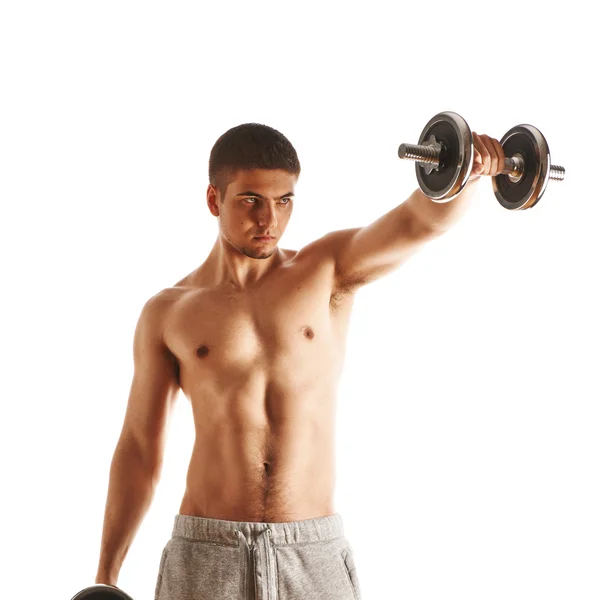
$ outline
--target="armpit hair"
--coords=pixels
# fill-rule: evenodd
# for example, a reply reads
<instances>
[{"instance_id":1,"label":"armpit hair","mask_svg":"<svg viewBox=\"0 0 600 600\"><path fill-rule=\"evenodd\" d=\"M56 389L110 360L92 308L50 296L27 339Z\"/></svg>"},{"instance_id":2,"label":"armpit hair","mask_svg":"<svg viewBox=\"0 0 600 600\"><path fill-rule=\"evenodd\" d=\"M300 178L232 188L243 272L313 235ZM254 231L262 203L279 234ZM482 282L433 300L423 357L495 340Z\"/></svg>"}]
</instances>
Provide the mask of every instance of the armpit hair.
<instances>
[{"instance_id":1,"label":"armpit hair","mask_svg":"<svg viewBox=\"0 0 600 600\"><path fill-rule=\"evenodd\" d=\"M343 281L338 281L333 290L330 297L330 308L336 309L342 301L348 296L353 294L361 287L370 281L369 277L365 273L355 272L344 277Z\"/></svg>"}]
</instances>

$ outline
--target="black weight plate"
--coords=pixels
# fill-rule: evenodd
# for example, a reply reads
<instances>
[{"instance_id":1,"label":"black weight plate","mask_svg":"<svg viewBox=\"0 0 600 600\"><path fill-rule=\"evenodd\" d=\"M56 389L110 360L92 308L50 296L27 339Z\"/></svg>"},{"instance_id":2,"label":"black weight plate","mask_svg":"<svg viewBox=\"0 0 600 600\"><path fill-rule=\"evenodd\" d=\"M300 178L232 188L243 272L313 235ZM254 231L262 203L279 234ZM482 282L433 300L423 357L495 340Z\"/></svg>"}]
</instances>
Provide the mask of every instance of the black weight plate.
<instances>
[{"instance_id":1,"label":"black weight plate","mask_svg":"<svg viewBox=\"0 0 600 600\"><path fill-rule=\"evenodd\" d=\"M117 587L100 584L98 584L84 589L74 596L72 600L133 600L131 597Z\"/></svg>"},{"instance_id":2,"label":"black weight plate","mask_svg":"<svg viewBox=\"0 0 600 600\"><path fill-rule=\"evenodd\" d=\"M496 183L498 191L501 195L504 201L503 206L512 209L520 209L527 201L531 196L538 173L539 163L533 143L526 134L516 134L507 140L503 147L506 156L511 157L518 153L523 157L524 163L524 170L523 177L516 183L511 181L507 175L500 175L496 176Z\"/></svg>"},{"instance_id":3,"label":"black weight plate","mask_svg":"<svg viewBox=\"0 0 600 600\"><path fill-rule=\"evenodd\" d=\"M466 121L458 114L448 111L437 115L427 124L419 139L419 144L425 144L433 135L442 146L439 168L428 174L419 163L415 164L417 179L423 192L432 199L449 200L457 194L466 184L472 165L472 136Z\"/></svg>"},{"instance_id":4,"label":"black weight plate","mask_svg":"<svg viewBox=\"0 0 600 600\"><path fill-rule=\"evenodd\" d=\"M430 174L427 174L421 165L417 163L418 170L421 174L421 178L429 189L439 193L450 185L455 177L458 166L458 150L459 144L458 135L450 123L441 121L436 123L427 130L425 140L418 142L420 144L429 139L431 135L434 135L437 141L442 144L442 150L440 156L440 164L437 170L433 170Z\"/></svg>"},{"instance_id":5,"label":"black weight plate","mask_svg":"<svg viewBox=\"0 0 600 600\"><path fill-rule=\"evenodd\" d=\"M550 159L547 144L540 131L531 126L520 125L506 133L501 142L506 157L511 157L519 153L523 158L524 164L523 175L518 182L511 181L508 175L498 175L492 178L494 191L496 197L502 206L510 210L520 210L533 207L542 196L548 180Z\"/></svg>"}]
</instances>

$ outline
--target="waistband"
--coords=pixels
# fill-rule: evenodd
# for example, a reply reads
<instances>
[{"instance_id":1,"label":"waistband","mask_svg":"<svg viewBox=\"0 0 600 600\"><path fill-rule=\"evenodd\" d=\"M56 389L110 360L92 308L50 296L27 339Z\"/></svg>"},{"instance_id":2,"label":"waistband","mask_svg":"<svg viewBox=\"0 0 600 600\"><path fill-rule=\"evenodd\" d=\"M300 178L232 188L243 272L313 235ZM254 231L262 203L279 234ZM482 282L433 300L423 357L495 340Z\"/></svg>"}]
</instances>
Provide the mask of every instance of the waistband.
<instances>
[{"instance_id":1,"label":"waistband","mask_svg":"<svg viewBox=\"0 0 600 600\"><path fill-rule=\"evenodd\" d=\"M182 537L199 541L237 544L240 533L252 544L267 531L273 543L280 545L332 540L344 536L342 516L338 513L328 516L298 521L269 523L261 522L250 522L232 521L178 514L175 518L172 537Z\"/></svg>"}]
</instances>

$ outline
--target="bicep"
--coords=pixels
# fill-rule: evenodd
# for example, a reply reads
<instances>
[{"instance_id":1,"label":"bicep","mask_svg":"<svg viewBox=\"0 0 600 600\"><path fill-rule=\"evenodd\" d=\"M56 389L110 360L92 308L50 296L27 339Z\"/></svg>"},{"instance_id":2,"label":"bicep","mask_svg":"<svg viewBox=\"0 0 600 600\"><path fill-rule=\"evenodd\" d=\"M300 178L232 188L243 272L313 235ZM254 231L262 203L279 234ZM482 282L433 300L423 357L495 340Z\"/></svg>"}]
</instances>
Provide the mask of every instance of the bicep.
<instances>
[{"instance_id":1,"label":"bicep","mask_svg":"<svg viewBox=\"0 0 600 600\"><path fill-rule=\"evenodd\" d=\"M370 224L363 227L332 232L331 236L335 267L336 284L341 287L349 283L356 287L375 280L395 270L428 242L440 234L418 220L412 212L407 202L396 207Z\"/></svg>"},{"instance_id":2,"label":"bicep","mask_svg":"<svg viewBox=\"0 0 600 600\"><path fill-rule=\"evenodd\" d=\"M162 340L162 308L161 299L156 296L146 302L142 310L136 325L133 344L134 370L123 427L122 437L136 440L154 465L160 462L164 451L166 433L169 417L176 400L179 389L177 362Z\"/></svg>"}]
</instances>

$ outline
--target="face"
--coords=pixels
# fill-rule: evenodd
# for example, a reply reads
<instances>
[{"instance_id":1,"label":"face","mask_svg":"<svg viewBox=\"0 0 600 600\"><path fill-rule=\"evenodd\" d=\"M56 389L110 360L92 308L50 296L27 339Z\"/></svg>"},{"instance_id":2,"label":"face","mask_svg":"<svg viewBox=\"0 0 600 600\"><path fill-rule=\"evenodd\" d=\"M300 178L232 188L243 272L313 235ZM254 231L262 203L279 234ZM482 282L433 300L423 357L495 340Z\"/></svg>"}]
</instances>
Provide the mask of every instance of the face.
<instances>
[{"instance_id":1,"label":"face","mask_svg":"<svg viewBox=\"0 0 600 600\"><path fill-rule=\"evenodd\" d=\"M254 169L237 172L236 179L229 184L223 203L220 202L220 194L213 185L209 185L207 196L208 204L212 214L219 217L220 235L237 251L251 258L262 259L270 257L275 251L278 243L284 232L292 212L294 192L297 177L279 169ZM260 236L269 236L269 239L259 239Z\"/></svg>"}]
</instances>

